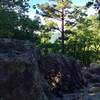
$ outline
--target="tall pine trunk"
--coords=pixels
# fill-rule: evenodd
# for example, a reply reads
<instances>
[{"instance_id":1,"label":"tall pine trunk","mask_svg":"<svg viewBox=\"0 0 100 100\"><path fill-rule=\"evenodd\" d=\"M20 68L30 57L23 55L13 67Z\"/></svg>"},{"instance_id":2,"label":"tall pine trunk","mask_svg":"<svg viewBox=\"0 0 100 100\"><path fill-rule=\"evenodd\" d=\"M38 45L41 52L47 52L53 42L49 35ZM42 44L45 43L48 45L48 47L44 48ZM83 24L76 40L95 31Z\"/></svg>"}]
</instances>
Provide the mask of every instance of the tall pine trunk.
<instances>
[{"instance_id":1,"label":"tall pine trunk","mask_svg":"<svg viewBox=\"0 0 100 100\"><path fill-rule=\"evenodd\" d=\"M64 41L64 8L62 8L62 16L61 14L62 18L61 16L62 25L61 28L62 26L61 36L62 34L61 38L62 44L61 42L62 48L62 54L66 53L65 52L65 48ZM63 0L62 1L63 3Z\"/></svg>"}]
</instances>

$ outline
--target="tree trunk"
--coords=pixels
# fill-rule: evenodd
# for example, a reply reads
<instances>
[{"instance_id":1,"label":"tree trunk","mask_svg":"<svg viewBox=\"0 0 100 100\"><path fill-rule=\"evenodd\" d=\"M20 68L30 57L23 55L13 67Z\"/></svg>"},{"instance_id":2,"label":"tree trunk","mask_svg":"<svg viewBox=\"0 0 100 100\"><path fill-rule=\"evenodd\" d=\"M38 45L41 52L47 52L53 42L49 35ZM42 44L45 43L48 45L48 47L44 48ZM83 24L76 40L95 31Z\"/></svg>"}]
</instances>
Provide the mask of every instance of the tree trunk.
<instances>
[{"instance_id":1,"label":"tree trunk","mask_svg":"<svg viewBox=\"0 0 100 100\"><path fill-rule=\"evenodd\" d=\"M62 38L62 54L66 53L65 52L64 48L65 50L64 43L64 8L62 8L62 19L61 17L62 23L62 32L61 30ZM63 3L63 0L62 1Z\"/></svg>"}]
</instances>

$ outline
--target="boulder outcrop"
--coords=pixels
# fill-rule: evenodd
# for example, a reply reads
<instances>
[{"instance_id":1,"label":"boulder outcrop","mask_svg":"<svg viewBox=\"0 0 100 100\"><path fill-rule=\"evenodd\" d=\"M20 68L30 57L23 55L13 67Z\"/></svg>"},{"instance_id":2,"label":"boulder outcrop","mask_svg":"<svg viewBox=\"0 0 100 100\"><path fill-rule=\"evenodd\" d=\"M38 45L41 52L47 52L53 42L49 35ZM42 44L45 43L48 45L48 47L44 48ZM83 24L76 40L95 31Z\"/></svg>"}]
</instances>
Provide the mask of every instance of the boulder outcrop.
<instances>
[{"instance_id":1,"label":"boulder outcrop","mask_svg":"<svg viewBox=\"0 0 100 100\"><path fill-rule=\"evenodd\" d=\"M61 55L52 54L48 55L41 59L40 67L41 71L46 75L44 75L51 87L53 91L54 89L53 93L58 93L58 95L60 95L64 93L71 93L77 91L79 89L84 88L87 84L86 80L85 80L84 76L81 71L82 66L80 62L81 61L76 60L72 58L68 58L62 55Z\"/></svg>"},{"instance_id":2,"label":"boulder outcrop","mask_svg":"<svg viewBox=\"0 0 100 100\"><path fill-rule=\"evenodd\" d=\"M33 44L27 41L23 41L7 39L0 39L0 100L47 100L46 96L43 90L41 83L41 74L40 76L37 60L37 55L36 57L37 51Z\"/></svg>"},{"instance_id":3,"label":"boulder outcrop","mask_svg":"<svg viewBox=\"0 0 100 100\"><path fill-rule=\"evenodd\" d=\"M51 100L53 100L52 97L52 95L63 96L64 93L71 93L86 86L86 82L83 75L82 76L81 67L82 67L80 62L75 60L75 59L64 57L66 56L56 54L52 54L45 56L41 54L40 50L37 49L31 42L27 41L11 39L0 39L0 100L50 100L47 98L51 98Z\"/></svg>"}]
</instances>

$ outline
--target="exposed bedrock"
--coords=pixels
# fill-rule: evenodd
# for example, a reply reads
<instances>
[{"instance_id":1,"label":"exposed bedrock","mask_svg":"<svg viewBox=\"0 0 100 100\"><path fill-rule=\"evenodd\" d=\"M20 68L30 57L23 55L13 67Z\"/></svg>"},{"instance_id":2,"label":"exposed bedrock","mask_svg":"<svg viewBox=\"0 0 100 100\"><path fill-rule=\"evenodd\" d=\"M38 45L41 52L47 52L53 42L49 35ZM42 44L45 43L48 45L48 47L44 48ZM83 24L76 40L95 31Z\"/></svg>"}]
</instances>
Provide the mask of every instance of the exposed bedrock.
<instances>
[{"instance_id":1,"label":"exposed bedrock","mask_svg":"<svg viewBox=\"0 0 100 100\"><path fill-rule=\"evenodd\" d=\"M65 56L60 55L52 54L45 56L44 57L41 53L31 42L27 41L7 39L0 39L0 100L48 100L49 97L53 94L53 95L56 94L62 96L63 93L69 93L74 92L79 89L83 88L86 86L86 82L84 77L81 71L81 67L82 67L80 62L75 60L75 59L65 57Z\"/></svg>"}]
</instances>

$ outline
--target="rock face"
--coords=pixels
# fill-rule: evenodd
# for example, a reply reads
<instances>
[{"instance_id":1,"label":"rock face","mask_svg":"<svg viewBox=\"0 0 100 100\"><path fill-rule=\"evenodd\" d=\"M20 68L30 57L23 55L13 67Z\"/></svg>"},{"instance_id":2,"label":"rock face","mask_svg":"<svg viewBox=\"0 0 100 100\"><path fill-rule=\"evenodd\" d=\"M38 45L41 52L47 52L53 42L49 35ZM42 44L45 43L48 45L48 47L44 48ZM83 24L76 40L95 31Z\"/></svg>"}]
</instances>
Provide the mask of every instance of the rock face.
<instances>
[{"instance_id":1,"label":"rock face","mask_svg":"<svg viewBox=\"0 0 100 100\"><path fill-rule=\"evenodd\" d=\"M27 41L22 41L7 39L0 39L0 100L47 100L47 99L44 93L41 83L41 79L38 67L37 58L36 53L37 55L37 51L31 43Z\"/></svg>"},{"instance_id":2,"label":"rock face","mask_svg":"<svg viewBox=\"0 0 100 100\"><path fill-rule=\"evenodd\" d=\"M87 67L84 71L83 69L83 73L85 77L88 81L88 82L93 84L94 83L100 83L100 64L92 63L90 64L90 68L87 69Z\"/></svg>"},{"instance_id":3,"label":"rock face","mask_svg":"<svg viewBox=\"0 0 100 100\"><path fill-rule=\"evenodd\" d=\"M100 75L100 64L92 63L91 62L89 71L94 74Z\"/></svg>"},{"instance_id":4,"label":"rock face","mask_svg":"<svg viewBox=\"0 0 100 100\"><path fill-rule=\"evenodd\" d=\"M52 98L52 94L55 95L55 94L61 96L65 93L70 93L74 92L79 89L83 88L86 84L85 80L81 72L81 66L80 62L75 60L75 59L64 57L66 56L52 54L45 56L41 55L41 52L31 43L27 41L16 40L6 39L0 39L0 100L48 100L48 98L51 100L53 100Z\"/></svg>"},{"instance_id":5,"label":"rock face","mask_svg":"<svg viewBox=\"0 0 100 100\"><path fill-rule=\"evenodd\" d=\"M49 55L45 56L47 57L42 58L40 65L40 68L43 73L45 73L45 75L44 75L46 79L47 79L49 84L50 84L53 91L53 93L58 93L58 95L61 95L63 93L70 93L74 92L79 89L80 89L86 86L86 82L83 75L82 76L81 67L82 67L80 62L75 60L76 59L70 58L68 58L64 56L60 55L51 54Z\"/></svg>"}]
</instances>

